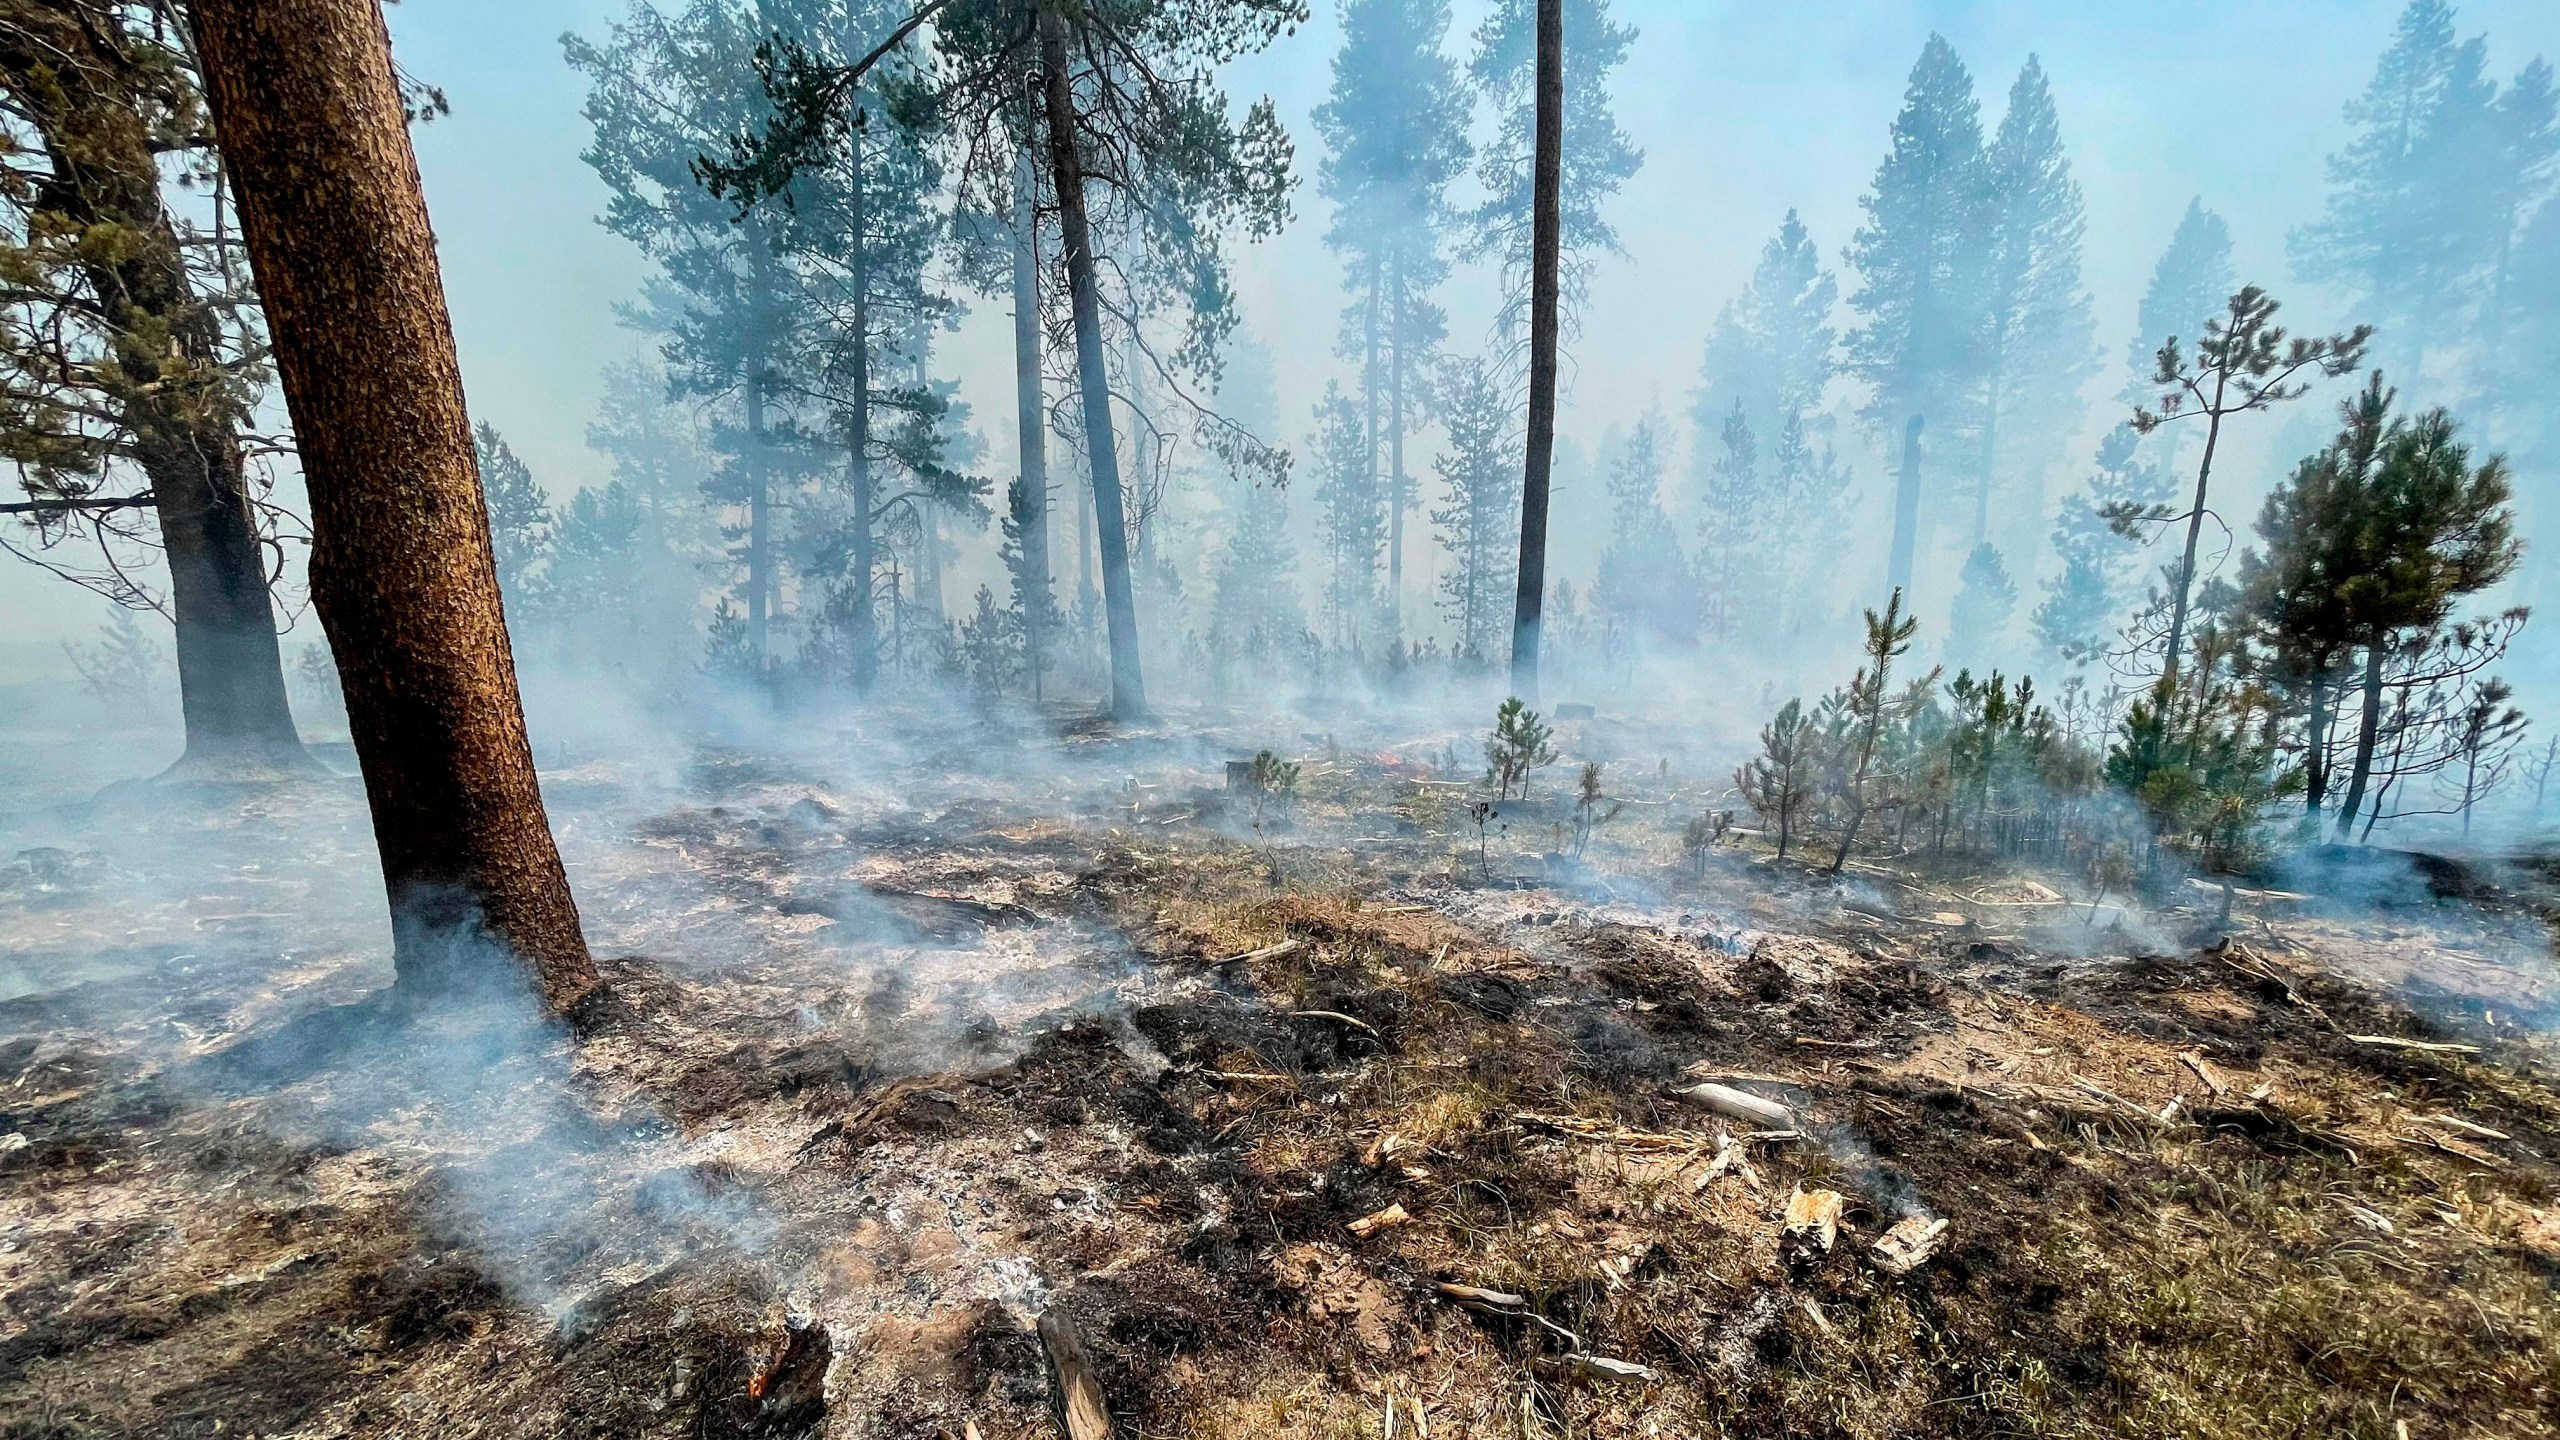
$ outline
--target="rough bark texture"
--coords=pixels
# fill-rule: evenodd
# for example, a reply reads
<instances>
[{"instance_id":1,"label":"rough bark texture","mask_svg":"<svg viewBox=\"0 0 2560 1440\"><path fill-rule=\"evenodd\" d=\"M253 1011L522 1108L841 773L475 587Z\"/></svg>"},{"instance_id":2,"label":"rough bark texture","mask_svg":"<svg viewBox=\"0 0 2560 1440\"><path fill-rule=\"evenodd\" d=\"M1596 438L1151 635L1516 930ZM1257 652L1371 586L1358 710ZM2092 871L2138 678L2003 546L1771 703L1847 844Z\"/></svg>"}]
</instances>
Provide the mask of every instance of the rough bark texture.
<instances>
[{"instance_id":1,"label":"rough bark texture","mask_svg":"<svg viewBox=\"0 0 2560 1440\"><path fill-rule=\"evenodd\" d=\"M218 136L240 191L242 230L266 307L311 501L311 596L337 654L354 743L366 782L394 927L395 959L402 986L436 991L510 981L527 965L550 1004L567 1006L597 981L540 796L524 725L440 271L381 16L376 0L197 0L192 12Z\"/></svg>"},{"instance_id":2,"label":"rough bark texture","mask_svg":"<svg viewBox=\"0 0 2560 1440\"><path fill-rule=\"evenodd\" d=\"M1537 0L1528 419L1511 674L1513 694L1533 702L1537 699L1550 487L1554 443L1560 296L1563 87L1562 0Z\"/></svg>"},{"instance_id":3,"label":"rough bark texture","mask_svg":"<svg viewBox=\"0 0 2560 1440\"><path fill-rule=\"evenodd\" d=\"M161 177L116 31L71 7L10 2L0 12L0 77L42 132L51 178L33 203L89 229L108 227L126 243L89 247L83 277L110 337L118 380L105 398L118 415L132 457L149 481L166 563L187 746L175 774L198 775L316 768L300 744L288 706L262 544L237 431L237 403L220 372L223 340L218 314L195 292L161 197Z\"/></svg>"},{"instance_id":4,"label":"rough bark texture","mask_svg":"<svg viewBox=\"0 0 2560 1440\"><path fill-rule=\"evenodd\" d=\"M1038 252L1036 218L1036 168L1027 148L1017 165L1012 273L1019 469L1028 507L1019 540L1023 565L1032 585L1034 602L1024 606L1026 656L1035 700L1041 698L1048 655L1047 614L1036 600L1047 595L1050 570L1045 398L1043 393L1041 320L1038 305Z\"/></svg>"},{"instance_id":5,"label":"rough bark texture","mask_svg":"<svg viewBox=\"0 0 2560 1440\"><path fill-rule=\"evenodd\" d=\"M2351 835L2369 784L2381 726L2384 694L2383 670L2385 653L2382 637L2376 637L2365 647L2365 661L2361 682L2361 705L2360 726L2346 792L2339 808L2336 833L2342 841Z\"/></svg>"},{"instance_id":6,"label":"rough bark texture","mask_svg":"<svg viewBox=\"0 0 2560 1440\"><path fill-rule=\"evenodd\" d=\"M1896 489L1894 522L1889 559L1888 585L1891 590L1909 594L1916 550L1921 480L1921 440L1925 422L1923 416L1910 417L1906 427Z\"/></svg>"},{"instance_id":7,"label":"rough bark texture","mask_svg":"<svg viewBox=\"0 0 2560 1440\"><path fill-rule=\"evenodd\" d=\"M1094 508L1111 668L1111 714L1124 721L1147 713L1127 543L1126 514L1117 460L1094 259L1083 191L1083 166L1079 150L1063 15L1044 6L1039 19L1048 140L1068 273L1082 406L1093 487Z\"/></svg>"}]
</instances>

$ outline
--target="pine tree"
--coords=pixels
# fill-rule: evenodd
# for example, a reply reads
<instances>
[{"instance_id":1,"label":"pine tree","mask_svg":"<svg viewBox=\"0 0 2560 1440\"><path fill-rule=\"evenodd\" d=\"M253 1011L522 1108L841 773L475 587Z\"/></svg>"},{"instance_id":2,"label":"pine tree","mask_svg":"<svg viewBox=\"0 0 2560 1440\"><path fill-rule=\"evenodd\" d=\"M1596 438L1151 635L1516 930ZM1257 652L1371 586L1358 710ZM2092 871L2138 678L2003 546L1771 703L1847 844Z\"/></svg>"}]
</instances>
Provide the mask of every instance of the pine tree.
<instances>
[{"instance_id":1,"label":"pine tree","mask_svg":"<svg viewBox=\"0 0 2560 1440\"><path fill-rule=\"evenodd\" d=\"M312 770L289 711L268 568L273 536L244 437L270 377L270 356L248 272L225 228L230 182L214 153L187 22L174 4L65 0L14 7L0 24L0 271L6 271L7 304L0 308L0 457L12 462L27 498L0 507L0 548L26 556L79 539L101 550L94 570L45 554L39 562L129 608L165 608L173 624L186 748L175 771L215 778ZM130 541L155 546L169 576L165 599L142 586Z\"/></svg>"},{"instance_id":2,"label":"pine tree","mask_svg":"<svg viewBox=\"0 0 2560 1440\"><path fill-rule=\"evenodd\" d=\"M2095 368L2094 327L2080 273L2085 207L2062 146L2058 116L2041 63L2031 55L2010 90L2006 112L1984 158L1988 203L1983 283L1985 326L1982 342L1983 395L1972 538L1978 548L1990 533L1991 493L2007 480L2016 480L2025 492L2009 531L2042 523L2046 477L2082 417L2084 383Z\"/></svg>"},{"instance_id":3,"label":"pine tree","mask_svg":"<svg viewBox=\"0 0 2560 1440\"><path fill-rule=\"evenodd\" d=\"M1724 429L1737 405L1752 434L1775 437L1790 419L1819 430L1822 400L1838 367L1837 334L1831 320L1837 297L1836 281L1822 266L1818 249L1796 211L1790 209L1764 248L1744 292L1724 306L1705 344L1700 384L1689 411L1702 482Z\"/></svg>"},{"instance_id":4,"label":"pine tree","mask_svg":"<svg viewBox=\"0 0 2560 1440\"><path fill-rule=\"evenodd\" d=\"M2031 618L2038 638L2047 650L2070 665L2084 666L2099 655L2133 603L2140 551L2110 522L2109 515L2149 510L2167 499L2169 478L2162 466L2143 459L2138 434L2131 425L2119 425L2099 441L2094 473L2082 492L2066 499L2051 539L2062 566L2046 583L2044 599Z\"/></svg>"},{"instance_id":5,"label":"pine tree","mask_svg":"<svg viewBox=\"0 0 2560 1440\"><path fill-rule=\"evenodd\" d=\"M238 225L265 307L311 505L311 595L344 678L350 732L364 776L393 930L393 964L405 991L477 995L532 986L555 1010L571 1008L598 983L537 783L505 626L435 243L380 6L368 0L307 0L293 5L201 0L189 12L225 169L239 187Z\"/></svg>"},{"instance_id":6,"label":"pine tree","mask_svg":"<svg viewBox=\"0 0 2560 1440\"><path fill-rule=\"evenodd\" d=\"M1430 512L1449 562L1441 579L1442 606L1453 628L1452 651L1481 663L1499 656L1514 596L1520 465L1512 408L1489 367L1479 359L1453 358L1442 362L1436 386L1436 404L1449 440L1433 463L1448 496L1444 506Z\"/></svg>"},{"instance_id":7,"label":"pine tree","mask_svg":"<svg viewBox=\"0 0 2560 1440\"><path fill-rule=\"evenodd\" d=\"M1372 466L1359 407L1333 383L1314 410L1316 428L1310 440L1317 473L1316 500L1322 511L1328 578L1323 600L1330 641L1337 649L1361 655L1381 655L1387 637L1383 628L1379 570L1385 532L1385 499Z\"/></svg>"},{"instance_id":8,"label":"pine tree","mask_svg":"<svg viewBox=\"0 0 2560 1440\"><path fill-rule=\"evenodd\" d=\"M1246 485L1235 503L1227 542L1214 561L1210 602L1211 643L1220 664L1241 663L1266 676L1271 662L1295 655L1307 627L1296 576L1297 556L1289 535L1288 495L1281 487Z\"/></svg>"},{"instance_id":9,"label":"pine tree","mask_svg":"<svg viewBox=\"0 0 2560 1440\"><path fill-rule=\"evenodd\" d=\"M547 500L528 467L493 426L482 421L472 435L480 469L494 553L501 587L520 626L539 608L544 579L540 572L552 542L553 516Z\"/></svg>"},{"instance_id":10,"label":"pine tree","mask_svg":"<svg viewBox=\"0 0 2560 1440\"><path fill-rule=\"evenodd\" d=\"M1567 56L1562 134L1561 245L1561 303L1564 329L1570 333L1598 255L1618 253L1618 233L1602 212L1608 200L1641 168L1643 153L1617 124L1610 88L1612 73L1624 62L1638 32L1612 19L1609 0L1562 0L1563 44ZM1525 335L1532 252L1533 106L1536 0L1499 0L1475 33L1470 75L1497 115L1495 136L1479 158L1478 177L1487 197L1474 213L1468 257L1498 259L1503 277L1502 331L1515 340Z\"/></svg>"},{"instance_id":11,"label":"pine tree","mask_svg":"<svg viewBox=\"0 0 2560 1440\"><path fill-rule=\"evenodd\" d=\"M705 496L738 517L723 530L733 542L748 672L761 677L769 671L785 578L777 522L784 509L776 472L786 460L776 442L780 376L802 370L811 312L781 249L791 207L778 195L744 207L710 193L698 180L694 163L773 114L758 78L758 48L779 28L798 35L806 26L733 0L693 0L672 14L636 7L599 42L564 36L567 63L591 78L583 113L594 133L585 157L611 195L601 224L639 247L659 271L647 304L629 318L659 336L661 354L675 388L721 407L709 434L722 463L705 482Z\"/></svg>"},{"instance_id":12,"label":"pine tree","mask_svg":"<svg viewBox=\"0 0 2560 1440\"><path fill-rule=\"evenodd\" d=\"M1924 424L1943 449L1962 431L1982 367L1984 331L1983 264L1991 206L1978 107L1970 75L1946 39L1933 33L1911 73L1903 107L1891 127L1891 149L1861 201L1865 219L1846 252L1860 279L1847 304L1864 319L1844 340L1850 368L1872 388L1864 414L1882 431L1903 438L1906 494L1897 497L1893 551L1900 566L1916 553L1925 477L1917 465L1918 425ZM1907 585L1908 575L1896 574L1897 588Z\"/></svg>"},{"instance_id":13,"label":"pine tree","mask_svg":"<svg viewBox=\"0 0 2560 1440\"><path fill-rule=\"evenodd\" d=\"M1949 635L1949 652L1965 664L1997 659L2006 642L2005 632L2017 599L2016 587L1997 548L1987 541L1973 547L1961 571Z\"/></svg>"},{"instance_id":14,"label":"pine tree","mask_svg":"<svg viewBox=\"0 0 2560 1440\"><path fill-rule=\"evenodd\" d=\"M1415 391L1446 330L1446 317L1432 293L1448 274L1448 232L1454 219L1446 192L1472 156L1466 132L1472 98L1443 47L1450 21L1448 0L1352 0L1342 10L1343 46L1334 59L1330 96L1314 113L1315 125L1328 150L1319 172L1319 190L1336 209L1325 243L1344 259L1346 284L1355 297L1345 314L1341 351L1361 365L1362 406L1373 455L1383 442L1388 474L1388 599L1392 621L1401 628L1405 514L1412 504L1403 445L1421 415Z\"/></svg>"},{"instance_id":15,"label":"pine tree","mask_svg":"<svg viewBox=\"0 0 2560 1440\"><path fill-rule=\"evenodd\" d=\"M2136 331L2128 345L2129 376L2119 398L2128 404L2138 404L2150 397L2157 354L2172 338L2191 343L2220 312L2236 285L2230 229L2221 215L2205 208L2198 196L2191 202L2155 266L2140 303ZM2170 431L2156 446L2162 466L2175 470L2183 431Z\"/></svg>"},{"instance_id":16,"label":"pine tree","mask_svg":"<svg viewBox=\"0 0 2560 1440\"><path fill-rule=\"evenodd\" d=\"M1663 463L1657 419L1639 420L1610 470L1607 483L1612 505L1611 540L1600 561L1594 588L1594 607L1631 636L1640 635L1658 642L1680 642L1694 637L1696 621L1692 578L1662 498Z\"/></svg>"},{"instance_id":17,"label":"pine tree","mask_svg":"<svg viewBox=\"0 0 2560 1440\"><path fill-rule=\"evenodd\" d=\"M1765 562L1770 544L1792 521L1773 500L1744 403L1737 396L1721 428L1700 496L1703 512L1696 569L1706 627L1718 640L1730 640L1738 629L1757 630L1773 579Z\"/></svg>"},{"instance_id":18,"label":"pine tree","mask_svg":"<svg viewBox=\"0 0 2560 1440\"><path fill-rule=\"evenodd\" d=\"M1051 576L1045 564L1045 552L1031 540L1036 528L1045 523L1045 509L1024 477L1018 476L1008 485L1006 509L1001 522L1000 558L1009 579L1008 613L1020 643L1022 667L1035 701L1045 697L1045 676L1055 663L1048 646L1060 628L1060 616Z\"/></svg>"},{"instance_id":19,"label":"pine tree","mask_svg":"<svg viewBox=\"0 0 2560 1440\"><path fill-rule=\"evenodd\" d=\"M2378 325L2394 370L2422 381L2430 352L2464 334L2475 290L2508 238L2496 232L2499 222L2512 223L2512 207L2491 178L2498 165L2497 86L2485 73L2485 42L2458 40L2448 0L2411 0L2364 93L2344 107L2354 137L2327 162L2330 187L2325 216L2289 237L2294 266L2305 280L2337 286L2354 297L2357 312Z\"/></svg>"}]
</instances>

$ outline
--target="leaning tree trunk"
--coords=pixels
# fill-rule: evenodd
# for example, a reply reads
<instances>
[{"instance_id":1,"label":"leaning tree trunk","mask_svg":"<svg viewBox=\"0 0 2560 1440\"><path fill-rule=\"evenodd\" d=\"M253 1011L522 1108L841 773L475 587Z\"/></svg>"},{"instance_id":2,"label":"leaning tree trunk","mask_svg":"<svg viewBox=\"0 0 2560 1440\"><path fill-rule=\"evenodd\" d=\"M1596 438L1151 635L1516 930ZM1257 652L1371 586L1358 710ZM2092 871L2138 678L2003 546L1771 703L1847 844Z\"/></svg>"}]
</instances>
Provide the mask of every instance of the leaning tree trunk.
<instances>
[{"instance_id":1,"label":"leaning tree trunk","mask_svg":"<svg viewBox=\"0 0 2560 1440\"><path fill-rule=\"evenodd\" d=\"M0 79L36 131L50 168L37 196L39 207L104 240L81 247L83 274L111 340L118 384L109 396L149 486L166 561L186 745L173 775L199 776L314 769L290 716L259 524L251 500L229 377L223 373L220 311L196 292L164 203L154 139L121 80L134 64L113 28L85 24L77 6L16 8L0 31Z\"/></svg>"},{"instance_id":2,"label":"leaning tree trunk","mask_svg":"<svg viewBox=\"0 0 2560 1440\"><path fill-rule=\"evenodd\" d=\"M1511 666L1512 692L1534 702L1538 692L1545 559L1554 440L1560 299L1562 144L1564 92L1561 0L1537 0L1528 417Z\"/></svg>"},{"instance_id":3,"label":"leaning tree trunk","mask_svg":"<svg viewBox=\"0 0 2560 1440\"><path fill-rule=\"evenodd\" d=\"M1125 510L1116 453L1094 257L1083 189L1084 178L1068 64L1064 17L1054 8L1042 7L1039 25L1050 158L1061 223L1077 352L1079 382L1090 465L1111 668L1111 715L1126 721L1147 712L1129 561Z\"/></svg>"},{"instance_id":4,"label":"leaning tree trunk","mask_svg":"<svg viewBox=\"0 0 2560 1440\"><path fill-rule=\"evenodd\" d=\"M1026 655L1034 701L1041 699L1048 652L1049 534L1045 398L1043 394L1041 317L1039 312L1036 210L1036 167L1029 149L1034 128L1026 115L1026 147L1016 166L1012 279L1019 471L1024 500L1018 541L1028 592L1021 603Z\"/></svg>"},{"instance_id":5,"label":"leaning tree trunk","mask_svg":"<svg viewBox=\"0 0 2560 1440\"><path fill-rule=\"evenodd\" d=\"M396 965L402 987L439 992L532 978L551 1006L566 1007L597 984L577 912L546 818L529 749L434 242L378 0L195 0L193 24L220 145L239 187L243 236L268 314L278 369L296 431L312 510L312 599L337 654L354 742L370 801L394 929Z\"/></svg>"},{"instance_id":6,"label":"leaning tree trunk","mask_svg":"<svg viewBox=\"0 0 2560 1440\"><path fill-rule=\"evenodd\" d=\"M2366 660L2361 685L2360 730L2356 741L2346 793L2339 807L2336 832L2341 841L2350 837L2369 784L2382 723L2384 647L2380 636L2366 646Z\"/></svg>"},{"instance_id":7,"label":"leaning tree trunk","mask_svg":"<svg viewBox=\"0 0 2560 1440\"><path fill-rule=\"evenodd\" d=\"M262 539L251 503L241 446L230 421L202 412L185 413L185 401L143 401L127 409L143 469L149 479L171 583L170 595L186 747L171 775L197 777L317 770L298 738L287 699Z\"/></svg>"}]
</instances>

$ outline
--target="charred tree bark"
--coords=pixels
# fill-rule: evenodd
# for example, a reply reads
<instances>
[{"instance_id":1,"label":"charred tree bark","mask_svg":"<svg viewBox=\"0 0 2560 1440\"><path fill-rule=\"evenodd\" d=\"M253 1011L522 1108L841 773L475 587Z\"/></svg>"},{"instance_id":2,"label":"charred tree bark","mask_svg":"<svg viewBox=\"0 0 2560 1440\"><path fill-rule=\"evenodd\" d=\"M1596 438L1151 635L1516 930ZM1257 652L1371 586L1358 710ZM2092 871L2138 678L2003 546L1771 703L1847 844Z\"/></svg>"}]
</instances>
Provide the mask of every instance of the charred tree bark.
<instances>
[{"instance_id":1,"label":"charred tree bark","mask_svg":"<svg viewBox=\"0 0 2560 1440\"><path fill-rule=\"evenodd\" d=\"M115 375L106 397L147 480L171 581L170 602L187 745L173 775L315 769L290 717L261 536L238 433L241 418L224 374L220 315L195 289L162 199L160 172L136 92L157 79L138 73L110 18L87 17L71 6L13 7L0 31L0 82L40 133L48 170L32 203L86 232L113 233L117 242L85 245L81 271L113 353Z\"/></svg>"},{"instance_id":2,"label":"charred tree bark","mask_svg":"<svg viewBox=\"0 0 2560 1440\"><path fill-rule=\"evenodd\" d=\"M1034 701L1041 699L1047 656L1047 616L1042 602L1049 593L1049 502L1046 457L1046 408L1043 390L1041 317L1039 312L1036 171L1029 146L1036 127L1026 115L1026 148L1017 163L1012 277L1019 470L1027 511L1021 522L1022 563L1032 589L1023 608L1026 654Z\"/></svg>"},{"instance_id":3,"label":"charred tree bark","mask_svg":"<svg viewBox=\"0 0 2560 1440\"><path fill-rule=\"evenodd\" d=\"M1068 63L1065 18L1054 8L1043 7L1038 18L1050 157L1064 245L1077 354L1079 384L1090 466L1111 670L1111 715L1126 721L1147 713L1129 561L1126 514L1115 444L1094 254L1083 190L1084 175Z\"/></svg>"},{"instance_id":4,"label":"charred tree bark","mask_svg":"<svg viewBox=\"0 0 2560 1440\"><path fill-rule=\"evenodd\" d=\"M1909 593L1915 558L1921 482L1921 440L1925 422L1923 417L1914 414L1906 425L1896 490L1894 522L1889 559L1888 583L1891 590Z\"/></svg>"},{"instance_id":5,"label":"charred tree bark","mask_svg":"<svg viewBox=\"0 0 2560 1440\"><path fill-rule=\"evenodd\" d=\"M1562 0L1537 0L1528 415L1519 559L1511 665L1511 687L1515 695L1534 703L1538 694L1545 561L1555 424L1560 299L1563 84Z\"/></svg>"},{"instance_id":6,"label":"charred tree bark","mask_svg":"<svg viewBox=\"0 0 2560 1440\"><path fill-rule=\"evenodd\" d=\"M196 0L192 16L219 142L239 187L243 235L267 310L282 385L296 427L312 510L311 595L338 657L353 738L364 776L393 920L396 968L404 988L440 992L532 979L553 1007L567 1007L597 982L545 813L529 749L437 257L378 0Z\"/></svg>"}]
</instances>

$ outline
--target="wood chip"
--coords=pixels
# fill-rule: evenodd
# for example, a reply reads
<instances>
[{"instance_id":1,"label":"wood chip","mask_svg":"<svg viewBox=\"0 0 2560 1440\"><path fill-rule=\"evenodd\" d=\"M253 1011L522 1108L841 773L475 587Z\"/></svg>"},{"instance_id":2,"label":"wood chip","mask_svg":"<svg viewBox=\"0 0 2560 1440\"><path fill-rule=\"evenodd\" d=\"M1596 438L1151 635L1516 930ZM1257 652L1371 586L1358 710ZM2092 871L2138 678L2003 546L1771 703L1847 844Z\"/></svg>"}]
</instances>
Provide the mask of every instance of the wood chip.
<instances>
[{"instance_id":1,"label":"wood chip","mask_svg":"<svg viewBox=\"0 0 2560 1440\"><path fill-rule=\"evenodd\" d=\"M1363 1239L1385 1230L1399 1227L1411 1223L1412 1218L1399 1203L1391 1203L1385 1207L1347 1223L1346 1228Z\"/></svg>"},{"instance_id":2,"label":"wood chip","mask_svg":"<svg viewBox=\"0 0 2560 1440\"><path fill-rule=\"evenodd\" d=\"M1899 1221L1870 1247L1879 1267L1896 1276L1910 1273L1932 1257L1948 1227L1946 1219L1914 1215Z\"/></svg>"},{"instance_id":3,"label":"wood chip","mask_svg":"<svg viewBox=\"0 0 2560 1440\"><path fill-rule=\"evenodd\" d=\"M1390 1132L1383 1132L1364 1150L1360 1162L1366 1167L1374 1169L1379 1167L1407 1146L1402 1137Z\"/></svg>"},{"instance_id":4,"label":"wood chip","mask_svg":"<svg viewBox=\"0 0 2560 1440\"><path fill-rule=\"evenodd\" d=\"M1051 1307L1040 1315L1037 1327L1052 1366L1058 1414L1069 1440L1110 1440L1115 1433L1105 1400L1073 1320L1062 1307Z\"/></svg>"},{"instance_id":5,"label":"wood chip","mask_svg":"<svg viewBox=\"0 0 2560 1440\"><path fill-rule=\"evenodd\" d=\"M2218 1098L2227 1093L2228 1083L2198 1051L2190 1050L2181 1054L2179 1058L2206 1088L2211 1095Z\"/></svg>"},{"instance_id":6,"label":"wood chip","mask_svg":"<svg viewBox=\"0 0 2560 1440\"><path fill-rule=\"evenodd\" d=\"M1789 1197L1782 1234L1782 1249L1793 1248L1799 1255L1828 1253L1836 1241L1844 1200L1838 1192L1827 1189L1805 1190L1799 1187Z\"/></svg>"},{"instance_id":7,"label":"wood chip","mask_svg":"<svg viewBox=\"0 0 2560 1440\"><path fill-rule=\"evenodd\" d=\"M1771 1129L1790 1130L1796 1128L1793 1112L1785 1105L1727 1086L1710 1082L1672 1091L1673 1097L1734 1119L1749 1122Z\"/></svg>"}]
</instances>

